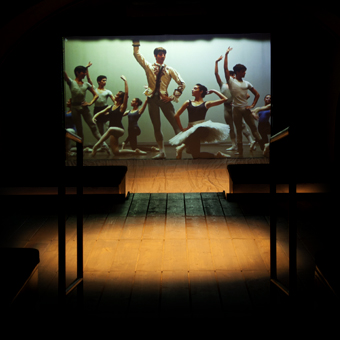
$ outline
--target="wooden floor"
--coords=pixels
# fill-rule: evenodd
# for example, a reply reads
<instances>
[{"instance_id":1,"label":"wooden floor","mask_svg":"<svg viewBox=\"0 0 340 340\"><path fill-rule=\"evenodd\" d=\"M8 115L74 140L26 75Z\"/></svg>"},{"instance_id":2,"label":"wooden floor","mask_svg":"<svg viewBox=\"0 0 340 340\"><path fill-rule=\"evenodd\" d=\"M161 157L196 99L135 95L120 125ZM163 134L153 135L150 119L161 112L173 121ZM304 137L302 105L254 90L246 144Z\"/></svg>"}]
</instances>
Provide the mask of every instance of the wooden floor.
<instances>
[{"instance_id":1,"label":"wooden floor","mask_svg":"<svg viewBox=\"0 0 340 340\"><path fill-rule=\"evenodd\" d=\"M192 193L131 193L127 200L118 204L109 199L84 202L84 315L101 318L160 318L165 317L188 318L203 317L207 318L260 317L263 321L273 313L270 307L269 260L269 208L261 202L241 203L227 201L222 192ZM1 218L1 246L39 248L40 254L37 312L47 316L56 310L57 302L58 255L57 218L54 207L48 204L49 209L43 210L38 206L28 211L18 206L14 213L9 210L3 212ZM298 267L299 289L302 313L313 311L313 288L316 252L324 246L330 229L325 202L299 202L298 227ZM279 278L284 284L288 284L288 218L287 207L284 202L279 205L277 243ZM67 267L67 284L72 283L76 274L76 216L70 206L66 217ZM76 309L76 292L67 298L67 311L73 314ZM287 300L279 298L277 313L285 309Z\"/></svg>"},{"instance_id":2,"label":"wooden floor","mask_svg":"<svg viewBox=\"0 0 340 340\"><path fill-rule=\"evenodd\" d=\"M162 160L144 159L102 159L84 158L83 166L105 166L124 165L128 167L126 178L127 191L134 193L176 193L181 192L185 193L196 192L229 192L229 177L227 169L227 164L243 163L250 164L269 163L269 159L264 157L256 158L251 158L209 159L185 159L181 160L171 159ZM68 160L66 164L70 166L75 166L78 162L74 159Z\"/></svg>"},{"instance_id":3,"label":"wooden floor","mask_svg":"<svg viewBox=\"0 0 340 340\"><path fill-rule=\"evenodd\" d=\"M241 156L237 155L236 151L227 151L227 149L231 147L231 143L225 142L227 143L211 143L201 144L200 152L207 152L215 154L219 151L223 153L229 157L227 158L265 158L258 144L255 145L255 150L251 151L248 143L244 143L243 148L243 155ZM89 151L84 153L84 160L92 159L99 160L105 159L124 160L130 159L147 160L152 158L157 155L157 152L149 151L151 148L151 146L158 146L156 145L146 144L138 146L142 149L145 149L147 153L145 154L131 154L131 153L114 156L110 156L106 151L97 152L96 156L92 157L91 153L92 149L92 145L88 146ZM167 160L176 160L176 147L166 144L164 148ZM192 159L191 154L186 153L186 148L182 154L182 160L188 160ZM74 160L76 157L75 153L73 156L66 156L70 160ZM127 151L130 147L129 145L125 148ZM76 151L76 147L73 147L72 151Z\"/></svg>"}]
</instances>

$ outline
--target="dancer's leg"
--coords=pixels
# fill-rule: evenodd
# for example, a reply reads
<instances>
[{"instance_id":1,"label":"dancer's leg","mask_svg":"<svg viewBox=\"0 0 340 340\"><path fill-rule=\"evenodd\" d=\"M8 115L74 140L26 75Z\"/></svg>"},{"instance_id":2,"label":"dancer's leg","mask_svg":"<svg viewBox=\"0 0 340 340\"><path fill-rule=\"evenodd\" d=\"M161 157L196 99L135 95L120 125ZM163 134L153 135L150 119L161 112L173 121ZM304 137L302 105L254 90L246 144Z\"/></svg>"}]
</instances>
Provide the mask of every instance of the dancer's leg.
<instances>
[{"instance_id":1,"label":"dancer's leg","mask_svg":"<svg viewBox=\"0 0 340 340\"><path fill-rule=\"evenodd\" d=\"M170 102L165 103L162 101L161 100L159 105L164 115L171 125L176 135L177 134L180 132L180 129L176 120L174 117L175 113L175 110L173 104Z\"/></svg>"},{"instance_id":2,"label":"dancer's leg","mask_svg":"<svg viewBox=\"0 0 340 340\"><path fill-rule=\"evenodd\" d=\"M186 146L183 142L182 144L176 147L176 159L181 159L182 157L182 153L185 148L186 148Z\"/></svg>"},{"instance_id":3,"label":"dancer's leg","mask_svg":"<svg viewBox=\"0 0 340 340\"><path fill-rule=\"evenodd\" d=\"M98 149L101 144L111 136L114 136L118 141L118 138L124 134L124 130L120 128L116 127L111 127L103 134L105 135L101 136L97 143L94 146L92 152L92 156L95 156ZM110 147L111 145L111 140L110 142Z\"/></svg>"},{"instance_id":4,"label":"dancer's leg","mask_svg":"<svg viewBox=\"0 0 340 340\"><path fill-rule=\"evenodd\" d=\"M94 137L98 140L102 137L101 136L95 123L93 123L92 118L90 111L88 107L84 107L83 110L82 114L85 121L89 127Z\"/></svg>"},{"instance_id":5,"label":"dancer's leg","mask_svg":"<svg viewBox=\"0 0 340 340\"><path fill-rule=\"evenodd\" d=\"M204 127L199 127L185 140L185 144L183 144L179 147L182 147L183 145L188 147L186 152L191 153L191 154L194 159L204 159L221 158L225 158L230 156L226 155L220 152L218 152L215 154L208 152L201 152L200 148L201 144L200 144L202 139L206 138L207 134L209 133L209 129Z\"/></svg>"},{"instance_id":6,"label":"dancer's leg","mask_svg":"<svg viewBox=\"0 0 340 340\"><path fill-rule=\"evenodd\" d=\"M251 111L247 109L244 109L243 112L243 117L246 123L249 127L256 141L257 142L258 142L262 151L264 150L264 143L260 134L257 128L253 117L252 116Z\"/></svg>"},{"instance_id":7,"label":"dancer's leg","mask_svg":"<svg viewBox=\"0 0 340 340\"><path fill-rule=\"evenodd\" d=\"M242 108L234 107L233 108L233 118L235 125L236 129L237 141L238 154L242 156L243 154L242 132Z\"/></svg>"},{"instance_id":8,"label":"dancer's leg","mask_svg":"<svg viewBox=\"0 0 340 340\"><path fill-rule=\"evenodd\" d=\"M105 131L104 132L105 123L109 120L108 115L103 115L103 114L99 116L98 115L97 122L96 122L100 135L103 135ZM107 106L99 107L95 107L94 109L93 116L97 114L99 112L103 110L108 106L106 105Z\"/></svg>"},{"instance_id":9,"label":"dancer's leg","mask_svg":"<svg viewBox=\"0 0 340 340\"><path fill-rule=\"evenodd\" d=\"M226 149L229 151L238 149L237 148L236 143L236 136L235 132L233 119L232 112L232 108L231 104L224 104L224 117L226 122L230 129L230 137L232 144L231 148Z\"/></svg>"},{"instance_id":10,"label":"dancer's leg","mask_svg":"<svg viewBox=\"0 0 340 340\"><path fill-rule=\"evenodd\" d=\"M159 99L155 98L148 98L148 106L150 118L153 125L155 138L159 149L159 154L154 157L155 158L165 158L163 135L161 129L160 111L159 104Z\"/></svg>"},{"instance_id":11,"label":"dancer's leg","mask_svg":"<svg viewBox=\"0 0 340 340\"><path fill-rule=\"evenodd\" d=\"M84 146L84 140L83 131L81 114L77 107L73 106L72 105L71 110L72 119L76 128L77 134L82 140Z\"/></svg>"}]
</instances>

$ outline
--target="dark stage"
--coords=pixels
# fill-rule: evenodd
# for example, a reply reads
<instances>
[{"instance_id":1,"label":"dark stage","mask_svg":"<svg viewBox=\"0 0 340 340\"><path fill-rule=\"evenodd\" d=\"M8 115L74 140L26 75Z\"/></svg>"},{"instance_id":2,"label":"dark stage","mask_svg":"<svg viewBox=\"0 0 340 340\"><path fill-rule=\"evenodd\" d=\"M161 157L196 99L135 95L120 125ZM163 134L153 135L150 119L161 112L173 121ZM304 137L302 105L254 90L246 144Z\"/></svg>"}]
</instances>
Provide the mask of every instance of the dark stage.
<instances>
[{"instance_id":1,"label":"dark stage","mask_svg":"<svg viewBox=\"0 0 340 340\"><path fill-rule=\"evenodd\" d=\"M125 203L112 204L109 199L89 207L84 211L84 308L80 315L103 319L156 318L168 317L177 318L194 318L198 317L226 319L244 317L268 319L272 311L270 303L269 256L269 208L258 201L247 204L229 202L219 193L142 194L134 193ZM15 215L2 214L0 222L8 228L1 228L1 245L39 249L40 255L38 290L38 299L30 311L33 315L50 316L56 312L58 304L58 258L57 215L49 212L43 213L39 210L27 212L18 210ZM328 220L327 205L323 202L299 202L297 259L299 303L295 313L311 318L330 311L317 309L319 292L315 286L315 258L319 251L328 245L332 222ZM284 284L288 282L288 207L282 203L279 209L277 230L278 276ZM67 284L71 283L76 277L76 218L72 212L66 218ZM281 295L275 308L275 316L294 316L289 312L287 298ZM67 297L67 312L71 315L76 312L76 291Z\"/></svg>"}]
</instances>

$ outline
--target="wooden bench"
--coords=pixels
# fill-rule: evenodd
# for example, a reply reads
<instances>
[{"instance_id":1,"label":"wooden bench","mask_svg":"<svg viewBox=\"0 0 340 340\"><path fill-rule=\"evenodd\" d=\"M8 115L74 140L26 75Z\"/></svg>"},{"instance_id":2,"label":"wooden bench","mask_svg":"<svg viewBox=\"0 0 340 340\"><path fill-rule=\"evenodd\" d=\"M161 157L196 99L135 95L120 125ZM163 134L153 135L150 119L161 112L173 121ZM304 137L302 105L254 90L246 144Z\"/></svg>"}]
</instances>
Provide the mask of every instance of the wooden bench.
<instances>
[{"instance_id":1,"label":"wooden bench","mask_svg":"<svg viewBox=\"0 0 340 340\"><path fill-rule=\"evenodd\" d=\"M270 164L228 164L227 169L229 177L229 190L226 197L229 199L234 195L235 197L243 194L266 194L270 193L270 183L272 175L276 185L276 193L289 193L289 169L287 168L278 167L273 169ZM296 174L297 183L296 188L296 193L323 193L329 191L328 185L322 182L325 178L320 175L316 177L312 172L307 170L305 171L300 168Z\"/></svg>"},{"instance_id":2,"label":"wooden bench","mask_svg":"<svg viewBox=\"0 0 340 340\"><path fill-rule=\"evenodd\" d=\"M63 179L61 183L65 186L65 191L67 195L72 195L76 194L76 189L79 179L83 189L83 195L94 195L98 194L105 195L118 195L125 198L127 197L128 193L126 189L126 180L127 166L121 166L85 166L81 167L73 166L66 166L63 174L59 174ZM25 179L19 176L16 182L8 183L0 189L0 194L5 195L58 195L59 178L55 177L49 178L37 175L33 177L35 178Z\"/></svg>"}]
</instances>

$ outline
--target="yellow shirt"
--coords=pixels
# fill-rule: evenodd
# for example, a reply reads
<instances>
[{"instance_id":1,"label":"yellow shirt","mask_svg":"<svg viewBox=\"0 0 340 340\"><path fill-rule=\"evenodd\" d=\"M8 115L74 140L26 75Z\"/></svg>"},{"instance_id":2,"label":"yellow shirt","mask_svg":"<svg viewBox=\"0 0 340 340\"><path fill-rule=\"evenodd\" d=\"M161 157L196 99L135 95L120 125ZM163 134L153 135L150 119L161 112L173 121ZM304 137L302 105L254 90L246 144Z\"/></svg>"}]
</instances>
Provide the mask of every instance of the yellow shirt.
<instances>
[{"instance_id":1,"label":"yellow shirt","mask_svg":"<svg viewBox=\"0 0 340 340\"><path fill-rule=\"evenodd\" d=\"M178 72L173 68L163 64L162 74L160 84L160 93L164 95L168 96L167 89L172 78L179 85L177 89L175 89L173 95L169 96L173 98L173 101L178 102L178 99L181 95L185 87L185 83ZM148 83L148 87L144 93L149 97L152 97L154 90L155 92L157 73L158 75L161 65L157 63L151 63L145 60L145 59L139 52L135 50L133 55L141 66L144 68L147 78Z\"/></svg>"}]
</instances>

